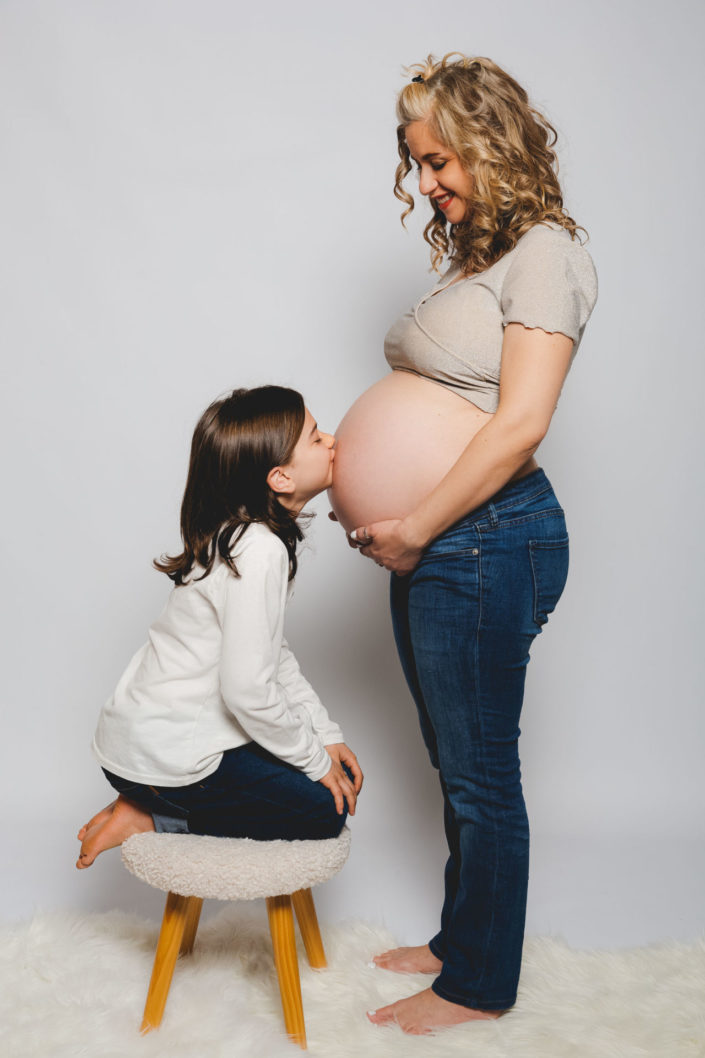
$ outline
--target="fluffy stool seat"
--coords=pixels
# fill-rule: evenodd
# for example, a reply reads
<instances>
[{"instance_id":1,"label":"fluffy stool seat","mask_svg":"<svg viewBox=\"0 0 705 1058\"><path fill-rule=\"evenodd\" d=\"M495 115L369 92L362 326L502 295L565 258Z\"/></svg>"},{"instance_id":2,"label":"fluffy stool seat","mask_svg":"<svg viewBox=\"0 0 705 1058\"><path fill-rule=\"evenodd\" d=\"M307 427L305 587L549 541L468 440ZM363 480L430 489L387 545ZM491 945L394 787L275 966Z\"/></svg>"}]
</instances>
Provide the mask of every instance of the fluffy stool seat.
<instances>
[{"instance_id":1,"label":"fluffy stool seat","mask_svg":"<svg viewBox=\"0 0 705 1058\"><path fill-rule=\"evenodd\" d=\"M187 834L149 833L135 834L122 844L122 862L132 874L156 888L181 895L224 900L249 900L287 894L325 882L341 869L348 857L350 848L350 831L346 826L337 838L317 840L283 840L261 841L244 838L225 838Z\"/></svg>"},{"instance_id":2,"label":"fluffy stool seat","mask_svg":"<svg viewBox=\"0 0 705 1058\"><path fill-rule=\"evenodd\" d=\"M122 844L122 862L133 875L168 894L142 1024L143 1034L160 1026L177 958L190 953L194 945L203 899L238 900L265 898L287 1034L304 1049L306 1041L293 920L296 915L310 965L318 969L327 965L310 887L328 880L343 867L350 851L350 832L346 826L337 838L317 840L274 841L151 832L133 835Z\"/></svg>"}]
</instances>

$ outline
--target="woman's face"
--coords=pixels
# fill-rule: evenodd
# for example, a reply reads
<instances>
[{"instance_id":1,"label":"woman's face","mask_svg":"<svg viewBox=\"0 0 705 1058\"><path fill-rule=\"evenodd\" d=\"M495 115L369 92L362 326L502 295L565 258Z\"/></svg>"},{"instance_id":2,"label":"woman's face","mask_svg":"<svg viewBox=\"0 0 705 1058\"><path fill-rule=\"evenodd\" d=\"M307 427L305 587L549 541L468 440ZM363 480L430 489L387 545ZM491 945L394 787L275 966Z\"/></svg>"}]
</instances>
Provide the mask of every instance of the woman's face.
<instances>
[{"instance_id":1,"label":"woman's face","mask_svg":"<svg viewBox=\"0 0 705 1058\"><path fill-rule=\"evenodd\" d=\"M409 124L405 131L406 142L419 174L419 190L441 209L448 221L454 225L467 219L471 205L473 190L473 179L463 166L457 154L437 139L426 121L418 120Z\"/></svg>"}]
</instances>

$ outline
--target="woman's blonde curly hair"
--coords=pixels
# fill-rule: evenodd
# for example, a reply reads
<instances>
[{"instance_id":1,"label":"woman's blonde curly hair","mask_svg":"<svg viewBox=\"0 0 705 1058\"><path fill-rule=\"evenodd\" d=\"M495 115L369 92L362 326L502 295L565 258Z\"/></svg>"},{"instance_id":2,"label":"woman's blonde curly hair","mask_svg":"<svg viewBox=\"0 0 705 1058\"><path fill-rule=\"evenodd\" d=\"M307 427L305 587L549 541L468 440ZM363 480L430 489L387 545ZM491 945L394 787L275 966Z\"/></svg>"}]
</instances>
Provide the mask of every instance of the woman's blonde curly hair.
<instances>
[{"instance_id":1,"label":"woman's blonde curly hair","mask_svg":"<svg viewBox=\"0 0 705 1058\"><path fill-rule=\"evenodd\" d=\"M467 275L483 271L514 247L524 233L541 221L553 221L575 237L579 227L565 210L557 176L556 131L546 118L529 104L527 93L513 78L488 58L469 58L454 51L438 61L430 55L426 62L407 68L416 77L400 91L397 102L397 136L400 161L395 174L394 195L408 206L401 215L402 223L414 207L414 199L401 185L413 166L404 130L413 121L426 120L437 139L456 154L474 181L471 216L448 229L444 213L434 204L434 214L424 231L424 238L432 247L432 266L437 272L445 255Z\"/></svg>"}]
</instances>

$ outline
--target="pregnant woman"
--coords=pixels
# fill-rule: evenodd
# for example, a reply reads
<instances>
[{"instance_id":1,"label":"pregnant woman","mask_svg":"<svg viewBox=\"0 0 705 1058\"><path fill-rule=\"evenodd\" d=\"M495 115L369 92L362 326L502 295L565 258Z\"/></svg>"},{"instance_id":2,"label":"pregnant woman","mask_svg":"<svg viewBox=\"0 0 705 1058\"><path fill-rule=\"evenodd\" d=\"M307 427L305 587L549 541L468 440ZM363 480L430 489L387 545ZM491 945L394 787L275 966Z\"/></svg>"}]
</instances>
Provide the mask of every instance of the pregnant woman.
<instances>
[{"instance_id":1,"label":"pregnant woman","mask_svg":"<svg viewBox=\"0 0 705 1058\"><path fill-rule=\"evenodd\" d=\"M514 1004L521 961L529 863L529 826L522 793L518 750L519 722L530 646L562 594L568 568L568 540L563 511L534 455L546 432L596 298L596 271L565 208L556 174L555 132L514 79L488 59L453 56L420 65L397 99L399 164L394 193L412 210L414 201L401 184L414 165L434 213L425 231L435 269L447 255L451 268L386 334L385 356L393 370L355 402L339 427L332 504L337 517L360 552L391 571L391 603L396 643L433 766L439 770L449 855L439 932L426 945L389 951L374 959L379 967L398 972L427 972L436 976L430 988L368 1015L376 1025L392 1021L415 1035L471 1019L496 1017Z\"/></svg>"}]
</instances>

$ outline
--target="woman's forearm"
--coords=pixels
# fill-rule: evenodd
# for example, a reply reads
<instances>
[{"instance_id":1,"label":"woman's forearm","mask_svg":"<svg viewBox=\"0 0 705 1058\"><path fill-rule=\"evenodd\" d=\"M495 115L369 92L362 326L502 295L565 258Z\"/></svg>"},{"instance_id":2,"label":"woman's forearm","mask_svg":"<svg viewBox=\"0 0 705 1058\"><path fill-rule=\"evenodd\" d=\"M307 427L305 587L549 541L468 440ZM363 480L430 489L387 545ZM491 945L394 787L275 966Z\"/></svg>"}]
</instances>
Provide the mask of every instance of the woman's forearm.
<instances>
[{"instance_id":1,"label":"woman's forearm","mask_svg":"<svg viewBox=\"0 0 705 1058\"><path fill-rule=\"evenodd\" d=\"M476 434L453 466L437 486L404 520L405 534L419 546L424 547L462 517L488 500L530 459L538 447L543 435L542 431L520 420L514 422L504 419L498 414Z\"/></svg>"}]
</instances>

